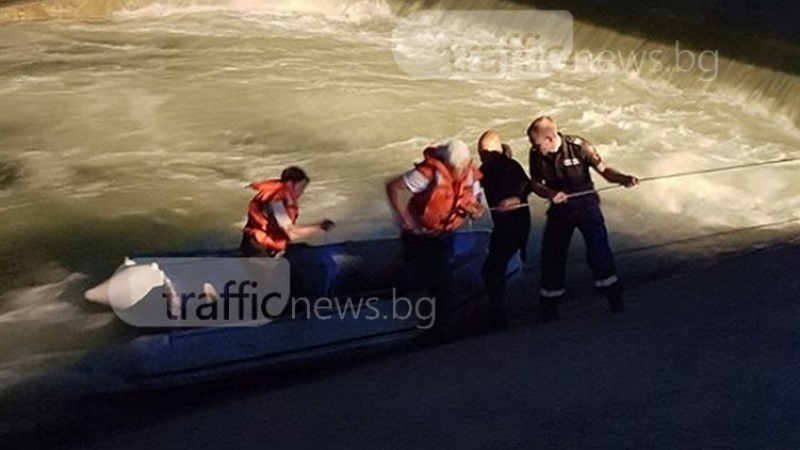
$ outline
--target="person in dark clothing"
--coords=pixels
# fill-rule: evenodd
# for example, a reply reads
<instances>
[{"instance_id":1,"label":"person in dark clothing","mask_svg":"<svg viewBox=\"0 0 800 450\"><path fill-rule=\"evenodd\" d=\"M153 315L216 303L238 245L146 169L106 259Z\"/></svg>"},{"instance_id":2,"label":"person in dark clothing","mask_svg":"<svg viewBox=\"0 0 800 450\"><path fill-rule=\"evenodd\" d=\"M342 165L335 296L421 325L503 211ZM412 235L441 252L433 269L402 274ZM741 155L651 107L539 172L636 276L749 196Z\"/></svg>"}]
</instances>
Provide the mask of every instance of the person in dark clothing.
<instances>
[{"instance_id":1,"label":"person in dark clothing","mask_svg":"<svg viewBox=\"0 0 800 450\"><path fill-rule=\"evenodd\" d=\"M510 157L511 148L502 143L499 135L493 130L488 130L479 138L478 149L482 164L479 170L483 175L482 184L491 213L493 225L487 257L482 268L482 276L486 287L490 305L489 318L494 327L501 330L509 328L505 305L506 289L506 274L509 261L518 250L524 262L525 250L531 226L530 212L526 204L527 197L531 191L531 182L521 165Z\"/></svg>"},{"instance_id":2,"label":"person in dark clothing","mask_svg":"<svg viewBox=\"0 0 800 450\"><path fill-rule=\"evenodd\" d=\"M588 262L595 279L595 286L606 295L610 310L615 313L623 311L622 286L617 278L614 256L610 247L599 198L594 188L589 169L593 168L607 181L629 187L637 185L639 180L634 176L623 174L607 166L591 144L581 137L559 134L556 122L551 117L543 116L533 120L526 133L532 146L529 155L529 171L532 182L532 191L539 196L550 200L542 240L540 302L542 322L546 322L559 319L558 306L565 293L565 272L568 250L573 232L577 228L583 236L586 245Z\"/></svg>"}]
</instances>

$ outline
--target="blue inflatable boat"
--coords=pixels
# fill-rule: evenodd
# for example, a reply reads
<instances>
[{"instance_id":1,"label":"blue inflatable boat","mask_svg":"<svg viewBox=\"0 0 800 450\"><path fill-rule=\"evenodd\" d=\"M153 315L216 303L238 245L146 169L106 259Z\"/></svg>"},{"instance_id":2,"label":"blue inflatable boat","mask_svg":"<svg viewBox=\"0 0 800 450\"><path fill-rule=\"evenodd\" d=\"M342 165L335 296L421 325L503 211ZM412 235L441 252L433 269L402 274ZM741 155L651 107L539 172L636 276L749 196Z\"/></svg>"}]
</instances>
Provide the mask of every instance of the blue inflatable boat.
<instances>
[{"instance_id":1,"label":"blue inflatable boat","mask_svg":"<svg viewBox=\"0 0 800 450\"><path fill-rule=\"evenodd\" d=\"M404 258L400 239L394 239L345 242L318 246L291 245L284 257L291 263L292 297L301 296L311 300L326 298L326 303L313 305L313 315L307 308L280 315L265 323L247 326L142 329L142 334L120 346L90 355L81 363L82 369L103 377L106 384L121 389L177 385L211 380L234 372L272 367L286 363L388 344L399 344L411 340L422 332L419 316L414 309L428 295L415 279ZM481 297L484 291L480 270L488 250L489 231L469 231L456 233L454 258L451 263L454 276L456 307ZM236 251L137 256L125 260L128 267L152 266L164 262L159 268L167 278L176 277L169 263L177 257L212 262L216 258L235 257ZM521 262L515 257L509 267L509 275L520 269Z\"/></svg>"}]
</instances>

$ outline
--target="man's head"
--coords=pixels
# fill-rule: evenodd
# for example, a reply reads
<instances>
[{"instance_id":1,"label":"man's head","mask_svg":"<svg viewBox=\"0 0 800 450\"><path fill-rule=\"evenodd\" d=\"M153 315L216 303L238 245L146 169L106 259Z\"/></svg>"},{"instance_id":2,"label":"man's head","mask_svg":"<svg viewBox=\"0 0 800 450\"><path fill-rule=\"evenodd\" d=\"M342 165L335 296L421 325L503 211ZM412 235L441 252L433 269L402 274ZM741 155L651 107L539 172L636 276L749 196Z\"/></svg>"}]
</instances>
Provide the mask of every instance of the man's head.
<instances>
[{"instance_id":1,"label":"man's head","mask_svg":"<svg viewBox=\"0 0 800 450\"><path fill-rule=\"evenodd\" d=\"M533 148L542 154L554 153L558 148L557 144L558 140L558 128L556 123L550 116L540 116L533 121L528 128L527 133L530 142Z\"/></svg>"},{"instance_id":2,"label":"man's head","mask_svg":"<svg viewBox=\"0 0 800 450\"><path fill-rule=\"evenodd\" d=\"M503 152L502 143L499 135L494 129L489 129L480 136L478 143L478 151L490 151Z\"/></svg>"},{"instance_id":3,"label":"man's head","mask_svg":"<svg viewBox=\"0 0 800 450\"><path fill-rule=\"evenodd\" d=\"M289 166L282 171L281 176L281 182L285 183L291 189L296 197L300 197L303 193L305 188L310 181L310 180L305 171L295 166Z\"/></svg>"},{"instance_id":4,"label":"man's head","mask_svg":"<svg viewBox=\"0 0 800 450\"><path fill-rule=\"evenodd\" d=\"M460 140L452 140L438 147L437 154L442 161L449 166L455 169L459 174L471 164L471 155L467 144Z\"/></svg>"}]
</instances>

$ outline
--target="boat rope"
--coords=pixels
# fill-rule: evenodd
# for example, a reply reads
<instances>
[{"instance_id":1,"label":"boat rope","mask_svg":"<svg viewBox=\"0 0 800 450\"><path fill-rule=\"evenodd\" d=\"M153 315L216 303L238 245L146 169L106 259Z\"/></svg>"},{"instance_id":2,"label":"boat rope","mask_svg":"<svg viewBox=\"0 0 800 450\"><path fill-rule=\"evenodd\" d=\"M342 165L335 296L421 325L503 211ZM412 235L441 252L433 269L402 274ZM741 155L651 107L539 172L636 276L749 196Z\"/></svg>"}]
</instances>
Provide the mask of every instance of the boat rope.
<instances>
[{"instance_id":1,"label":"boat rope","mask_svg":"<svg viewBox=\"0 0 800 450\"><path fill-rule=\"evenodd\" d=\"M716 168L704 169L686 172L639 178L639 183L690 176L751 168L769 165L782 164L799 161L800 157L793 157L787 158L729 166ZM594 189L567 194L567 198L574 198L620 188L624 186L621 185L615 185ZM529 206L529 203L523 203L507 210L515 209ZM499 208L495 207L490 210L496 210Z\"/></svg>"}]
</instances>

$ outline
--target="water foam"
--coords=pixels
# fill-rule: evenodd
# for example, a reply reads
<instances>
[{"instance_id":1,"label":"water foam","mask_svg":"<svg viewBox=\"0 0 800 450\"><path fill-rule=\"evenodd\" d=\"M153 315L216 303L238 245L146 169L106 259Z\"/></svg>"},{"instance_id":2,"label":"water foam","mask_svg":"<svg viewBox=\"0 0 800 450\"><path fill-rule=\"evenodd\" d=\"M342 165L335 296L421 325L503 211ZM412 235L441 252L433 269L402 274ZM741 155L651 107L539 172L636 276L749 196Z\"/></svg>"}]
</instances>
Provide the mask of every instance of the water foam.
<instances>
[{"instance_id":1,"label":"water foam","mask_svg":"<svg viewBox=\"0 0 800 450\"><path fill-rule=\"evenodd\" d=\"M173 1L169 2L157 1L149 4L141 3L125 6L114 14L117 18L131 19L136 18L160 18L198 14L215 13L229 13L248 16L271 16L285 20L300 16L314 16L323 17L327 19L357 24L391 16L392 12L388 4L381 0L354 0L348 1L324 0L284 0L276 1L254 0L194 0L192 1Z\"/></svg>"},{"instance_id":2,"label":"water foam","mask_svg":"<svg viewBox=\"0 0 800 450\"><path fill-rule=\"evenodd\" d=\"M7 311L0 315L0 323L19 322L33 322L54 324L73 321L77 319L85 318L78 307L70 302L64 301L63 296L68 289L76 285L87 276L80 273L71 273L58 281L20 290L5 293L2 300L3 309ZM91 326L97 325L91 322L87 324Z\"/></svg>"}]
</instances>

